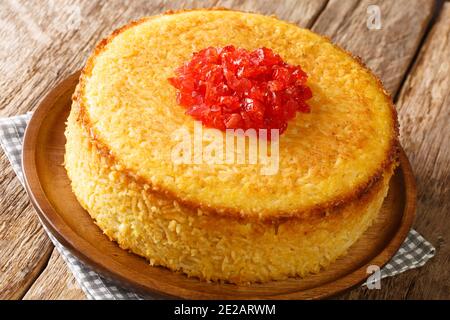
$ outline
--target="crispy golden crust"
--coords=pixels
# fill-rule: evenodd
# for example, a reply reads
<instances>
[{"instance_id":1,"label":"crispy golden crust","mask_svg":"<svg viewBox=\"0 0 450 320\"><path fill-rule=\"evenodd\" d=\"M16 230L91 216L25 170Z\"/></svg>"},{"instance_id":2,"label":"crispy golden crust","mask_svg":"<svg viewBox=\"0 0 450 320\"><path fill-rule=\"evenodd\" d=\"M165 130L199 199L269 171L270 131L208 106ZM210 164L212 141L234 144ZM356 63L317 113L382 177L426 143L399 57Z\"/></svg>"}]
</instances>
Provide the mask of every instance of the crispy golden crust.
<instances>
[{"instance_id":1,"label":"crispy golden crust","mask_svg":"<svg viewBox=\"0 0 450 320\"><path fill-rule=\"evenodd\" d=\"M129 250L148 259L152 265L164 266L174 271L182 271L189 276L205 280L222 281L240 284L278 280L315 273L326 267L345 252L361 235L377 216L388 188L393 171L393 165L382 174L382 178L373 184L372 188L358 199L330 212L324 217L305 220L287 221L272 225L259 221L239 221L234 218L200 214L196 211L179 205L168 198L152 192L143 192L142 187L134 181L124 176L107 155L100 153L77 119L79 108L75 101L68 120L66 135L67 139L65 165L72 182L72 187L79 201L107 236L118 243L124 249Z\"/></svg>"},{"instance_id":2,"label":"crispy golden crust","mask_svg":"<svg viewBox=\"0 0 450 320\"><path fill-rule=\"evenodd\" d=\"M155 184L140 176L128 168L121 169L124 174L131 180L142 186L151 186L146 191L161 194L168 198L175 200L185 207L192 209L200 209L207 214L215 215L223 217L235 218L239 220L253 220L264 221L265 223L278 224L287 220L310 219L314 217L319 218L330 212L336 212L347 204L357 199L361 199L365 195L380 181L387 168L390 168L397 158L398 148L398 125L396 112L391 99L384 89L381 81L377 78L379 89L383 91L386 99L390 104L394 126L394 133L390 143L390 147L385 156L385 160L375 174L355 188L327 202L316 204L307 210L295 211L282 211L276 212L268 216L258 216L245 214L242 211L231 208L210 207L208 204L182 199L176 194ZM88 133L93 144L104 156L109 158L113 163L117 161L109 146L103 142L99 135L93 127L87 111L84 93L87 78L91 75L96 58L115 37L128 29L151 19L153 17L147 17L131 23L115 31L108 37L102 40L97 46L93 54L89 59L81 74L79 87L73 98L80 106L79 120ZM362 68L368 70L359 58L355 58ZM170 14L176 14L183 11L177 12L170 12ZM345 52L344 50L334 45L338 49Z\"/></svg>"}]
</instances>

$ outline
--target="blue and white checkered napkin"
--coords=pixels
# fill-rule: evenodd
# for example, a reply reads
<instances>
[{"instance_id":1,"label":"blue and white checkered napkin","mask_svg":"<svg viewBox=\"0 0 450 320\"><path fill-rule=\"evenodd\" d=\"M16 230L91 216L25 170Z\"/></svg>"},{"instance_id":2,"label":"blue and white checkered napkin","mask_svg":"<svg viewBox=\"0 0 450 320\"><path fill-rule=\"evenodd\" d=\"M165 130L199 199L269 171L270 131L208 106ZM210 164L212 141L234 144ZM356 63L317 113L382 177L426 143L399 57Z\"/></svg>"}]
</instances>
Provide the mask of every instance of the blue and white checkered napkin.
<instances>
[{"instance_id":1,"label":"blue and white checkered napkin","mask_svg":"<svg viewBox=\"0 0 450 320\"><path fill-rule=\"evenodd\" d=\"M135 293L120 287L111 280L105 278L100 275L81 262L64 247L46 230L51 240L63 258L74 275L77 281L89 299L103 300L108 299L143 299L143 297ZM435 248L417 232L411 228L408 236L397 253L381 270L381 279L387 277L393 276L408 270L423 266L435 253ZM0 142L19 180L23 185L23 175L21 165L22 140L26 126L31 116L31 112L27 114L8 118L0 118Z\"/></svg>"}]
</instances>

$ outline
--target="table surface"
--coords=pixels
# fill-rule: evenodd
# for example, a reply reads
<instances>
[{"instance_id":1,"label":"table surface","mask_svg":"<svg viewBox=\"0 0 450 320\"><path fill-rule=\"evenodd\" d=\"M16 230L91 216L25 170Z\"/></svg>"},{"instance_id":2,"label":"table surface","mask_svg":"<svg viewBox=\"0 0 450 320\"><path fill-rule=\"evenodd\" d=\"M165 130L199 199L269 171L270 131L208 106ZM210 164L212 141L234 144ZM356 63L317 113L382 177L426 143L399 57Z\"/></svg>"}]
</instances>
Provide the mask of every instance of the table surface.
<instances>
[{"instance_id":1,"label":"table surface","mask_svg":"<svg viewBox=\"0 0 450 320\"><path fill-rule=\"evenodd\" d=\"M450 2L427 0L340 0L188 1L152 1L144 0L122 1L18 0L5 0L0 2L0 117L22 114L35 108L44 96L55 84L82 67L95 44L116 28L141 16L158 14L171 9L209 7L223 7L274 15L327 36L335 42L358 56L380 77L396 103L400 124L401 142L411 162L418 183L418 206L414 228L424 235L437 249L436 256L425 266L382 281L380 291L360 287L335 298L347 299L450 299L450 236L450 63ZM0 152L0 299L85 299L84 295L62 259L51 243L41 226L25 192L15 176L4 153Z\"/></svg>"}]
</instances>

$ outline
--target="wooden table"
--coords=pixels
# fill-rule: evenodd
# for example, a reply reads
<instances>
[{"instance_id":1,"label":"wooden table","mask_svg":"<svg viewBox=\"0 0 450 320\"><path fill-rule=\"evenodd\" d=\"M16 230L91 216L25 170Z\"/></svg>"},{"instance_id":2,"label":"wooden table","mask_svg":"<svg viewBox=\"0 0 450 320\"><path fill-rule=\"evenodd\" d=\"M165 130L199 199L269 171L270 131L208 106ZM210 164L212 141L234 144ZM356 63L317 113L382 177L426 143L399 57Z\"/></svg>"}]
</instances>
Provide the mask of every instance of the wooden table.
<instances>
[{"instance_id":1,"label":"wooden table","mask_svg":"<svg viewBox=\"0 0 450 320\"><path fill-rule=\"evenodd\" d=\"M95 44L113 30L131 19L163 12L170 9L218 6L272 14L330 37L337 43L359 56L383 81L395 100L401 125L401 141L410 159L417 178L419 194L417 216L414 227L436 246L437 254L425 267L383 280L381 290L355 289L339 297L345 299L401 299L450 298L450 191L450 2L427 0L362 0L234 1L156 1L142 0L128 1L50 0L45 3L40 0L5 0L0 2L0 117L21 114L34 109L48 90L61 80L82 67ZM23 189L16 178L4 154L0 151L0 299L84 299L85 297L68 269L42 229ZM377 11L381 19L377 20Z\"/></svg>"}]
</instances>

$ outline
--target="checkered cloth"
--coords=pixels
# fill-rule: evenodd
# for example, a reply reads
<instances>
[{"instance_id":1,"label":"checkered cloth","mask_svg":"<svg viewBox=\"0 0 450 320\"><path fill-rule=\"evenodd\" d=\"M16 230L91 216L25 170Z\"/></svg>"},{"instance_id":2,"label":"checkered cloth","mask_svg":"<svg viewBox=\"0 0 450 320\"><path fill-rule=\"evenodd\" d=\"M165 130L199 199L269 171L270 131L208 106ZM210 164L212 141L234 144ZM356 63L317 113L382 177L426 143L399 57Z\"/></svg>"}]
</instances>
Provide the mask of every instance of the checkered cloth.
<instances>
[{"instance_id":1,"label":"checkered cloth","mask_svg":"<svg viewBox=\"0 0 450 320\"><path fill-rule=\"evenodd\" d=\"M48 235L74 275L81 288L89 299L103 300L108 299L118 300L123 299L143 299L144 297L123 288L118 285L113 281L98 274L76 258L52 236L50 232L46 229ZM435 248L416 231L412 229L396 255L381 269L379 275L381 279L399 274L405 271L423 266L435 253ZM0 118L0 142L19 180L23 184L23 175L21 165L22 140L26 126L31 116L31 112L27 114L8 118ZM147 299L155 297L145 297Z\"/></svg>"}]
</instances>

